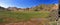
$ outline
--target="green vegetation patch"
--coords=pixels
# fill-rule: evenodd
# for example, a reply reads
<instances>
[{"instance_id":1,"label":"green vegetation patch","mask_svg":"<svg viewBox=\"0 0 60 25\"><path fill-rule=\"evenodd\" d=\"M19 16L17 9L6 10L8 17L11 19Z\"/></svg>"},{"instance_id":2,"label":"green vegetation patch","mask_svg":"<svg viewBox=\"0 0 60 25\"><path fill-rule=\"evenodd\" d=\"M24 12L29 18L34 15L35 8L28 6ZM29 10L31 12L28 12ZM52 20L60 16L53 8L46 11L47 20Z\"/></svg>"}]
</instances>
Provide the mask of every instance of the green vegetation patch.
<instances>
[{"instance_id":1,"label":"green vegetation patch","mask_svg":"<svg viewBox=\"0 0 60 25\"><path fill-rule=\"evenodd\" d=\"M35 12L36 11L32 12L25 12L27 11L21 12L17 12L5 11L0 11L0 18L3 18L6 23L8 20L8 22L13 21L13 22L22 21L26 21L30 19L31 18L45 18L49 16L49 12L45 11L41 12L43 11ZM10 20L11 21L9 21L9 20Z\"/></svg>"}]
</instances>

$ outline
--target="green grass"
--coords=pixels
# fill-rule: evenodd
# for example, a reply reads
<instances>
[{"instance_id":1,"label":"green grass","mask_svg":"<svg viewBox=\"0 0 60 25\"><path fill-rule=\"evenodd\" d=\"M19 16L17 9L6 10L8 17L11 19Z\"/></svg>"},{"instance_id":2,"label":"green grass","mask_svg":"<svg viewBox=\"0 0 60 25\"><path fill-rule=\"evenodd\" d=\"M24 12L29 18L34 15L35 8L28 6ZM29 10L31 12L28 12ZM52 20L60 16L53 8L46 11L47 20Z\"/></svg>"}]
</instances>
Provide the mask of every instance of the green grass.
<instances>
[{"instance_id":1,"label":"green grass","mask_svg":"<svg viewBox=\"0 0 60 25\"><path fill-rule=\"evenodd\" d=\"M26 11L22 12L18 12L17 10L17 12L5 11L0 11L0 17L3 21L4 22L13 22L22 21L26 21L30 19L31 18L45 18L49 16L49 12L45 11L34 12L36 11L33 12L29 11L31 12ZM5 19L9 19L10 18L15 19L13 20L10 19L10 21Z\"/></svg>"}]
</instances>

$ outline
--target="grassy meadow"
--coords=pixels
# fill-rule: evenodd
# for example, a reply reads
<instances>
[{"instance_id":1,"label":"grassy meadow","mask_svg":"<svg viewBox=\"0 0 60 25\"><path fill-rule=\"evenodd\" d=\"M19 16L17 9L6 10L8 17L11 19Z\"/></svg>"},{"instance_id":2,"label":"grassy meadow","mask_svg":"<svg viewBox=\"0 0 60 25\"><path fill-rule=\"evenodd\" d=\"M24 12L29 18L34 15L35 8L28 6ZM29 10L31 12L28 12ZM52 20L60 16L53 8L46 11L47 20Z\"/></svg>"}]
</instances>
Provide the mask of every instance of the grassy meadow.
<instances>
[{"instance_id":1,"label":"grassy meadow","mask_svg":"<svg viewBox=\"0 0 60 25\"><path fill-rule=\"evenodd\" d=\"M43 4L35 7L32 7L32 8L26 8L27 9L17 8L17 7L9 7L9 8L0 7L0 25L2 24L7 24L8 23L10 25L10 24L14 24L15 25L16 24L16 25L19 24L19 25L23 23L24 24L26 25L27 24L28 25L29 24L29 25L32 24L33 25L33 24L35 25L36 23L37 25L50 25L51 24L51 25L56 25L57 22L55 20L56 20L56 14L57 14L57 11L56 10L58 9L55 10L55 9L52 9L56 7L57 8L56 5L53 4L45 5ZM22 22L22 23L19 22ZM56 12L55 11L56 11ZM17 24L16 23L17 23Z\"/></svg>"},{"instance_id":2,"label":"grassy meadow","mask_svg":"<svg viewBox=\"0 0 60 25\"><path fill-rule=\"evenodd\" d=\"M45 18L49 16L49 12L47 11L28 11L30 12L26 11L22 12L16 11L17 12L7 11L0 11L0 22L17 22L22 21L26 21L32 18Z\"/></svg>"}]
</instances>

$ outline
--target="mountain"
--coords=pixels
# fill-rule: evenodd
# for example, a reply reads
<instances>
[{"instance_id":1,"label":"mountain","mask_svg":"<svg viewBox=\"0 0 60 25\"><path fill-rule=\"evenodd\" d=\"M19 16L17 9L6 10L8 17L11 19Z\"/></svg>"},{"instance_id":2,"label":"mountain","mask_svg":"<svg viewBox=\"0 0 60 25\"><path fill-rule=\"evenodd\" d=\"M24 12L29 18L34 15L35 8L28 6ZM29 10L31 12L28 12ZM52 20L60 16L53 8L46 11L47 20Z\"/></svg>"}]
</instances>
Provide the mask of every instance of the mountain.
<instances>
[{"instance_id":1,"label":"mountain","mask_svg":"<svg viewBox=\"0 0 60 25\"><path fill-rule=\"evenodd\" d=\"M51 4L45 5L47 4L43 4L33 7L32 8L36 11L42 11L40 10L48 11L57 10L58 8L58 4Z\"/></svg>"}]
</instances>

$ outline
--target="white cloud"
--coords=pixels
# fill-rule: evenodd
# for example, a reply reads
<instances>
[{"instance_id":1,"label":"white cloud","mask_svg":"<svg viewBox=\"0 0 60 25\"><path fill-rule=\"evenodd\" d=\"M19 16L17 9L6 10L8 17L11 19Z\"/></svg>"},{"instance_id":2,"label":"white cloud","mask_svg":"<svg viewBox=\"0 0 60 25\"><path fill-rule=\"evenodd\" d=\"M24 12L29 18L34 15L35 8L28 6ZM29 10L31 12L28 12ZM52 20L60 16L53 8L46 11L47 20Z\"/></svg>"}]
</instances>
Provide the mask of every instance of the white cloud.
<instances>
[{"instance_id":1,"label":"white cloud","mask_svg":"<svg viewBox=\"0 0 60 25\"><path fill-rule=\"evenodd\" d=\"M57 6L58 6L58 4L54 4Z\"/></svg>"},{"instance_id":2,"label":"white cloud","mask_svg":"<svg viewBox=\"0 0 60 25\"><path fill-rule=\"evenodd\" d=\"M4 3L0 3L0 7L1 6L6 8L7 7Z\"/></svg>"}]
</instances>

